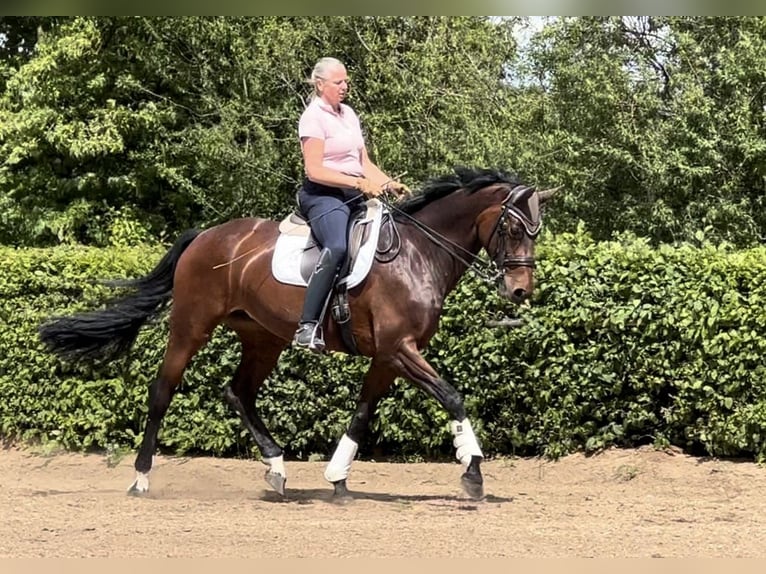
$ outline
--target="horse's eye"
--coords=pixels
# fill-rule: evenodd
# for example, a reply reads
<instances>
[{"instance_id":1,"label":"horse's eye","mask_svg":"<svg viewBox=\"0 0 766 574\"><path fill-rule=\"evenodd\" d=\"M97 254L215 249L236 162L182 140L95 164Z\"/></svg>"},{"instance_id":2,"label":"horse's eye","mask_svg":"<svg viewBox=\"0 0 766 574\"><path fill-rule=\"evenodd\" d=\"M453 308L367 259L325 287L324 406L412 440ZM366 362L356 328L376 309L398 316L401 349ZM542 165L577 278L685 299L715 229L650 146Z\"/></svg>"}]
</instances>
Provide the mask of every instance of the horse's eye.
<instances>
[{"instance_id":1,"label":"horse's eye","mask_svg":"<svg viewBox=\"0 0 766 574\"><path fill-rule=\"evenodd\" d=\"M522 225L517 222L511 222L509 230L509 234L512 239L521 239L523 236L523 230Z\"/></svg>"}]
</instances>

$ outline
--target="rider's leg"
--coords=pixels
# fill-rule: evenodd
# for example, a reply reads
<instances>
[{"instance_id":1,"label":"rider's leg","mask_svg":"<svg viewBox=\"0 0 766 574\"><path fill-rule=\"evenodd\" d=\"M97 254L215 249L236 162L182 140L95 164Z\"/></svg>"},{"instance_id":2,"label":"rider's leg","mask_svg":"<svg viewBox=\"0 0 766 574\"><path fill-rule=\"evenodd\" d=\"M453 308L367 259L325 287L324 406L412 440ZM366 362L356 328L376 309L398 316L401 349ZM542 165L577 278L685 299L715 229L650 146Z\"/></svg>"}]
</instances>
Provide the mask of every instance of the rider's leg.
<instances>
[{"instance_id":1,"label":"rider's leg","mask_svg":"<svg viewBox=\"0 0 766 574\"><path fill-rule=\"evenodd\" d=\"M312 195L300 193L301 207L309 222L316 240L323 248L314 271L309 279L298 329L293 340L294 345L307 348L319 352L325 348L321 330L322 318L339 268L345 260L347 249L347 231L350 209L341 197L326 195Z\"/></svg>"}]
</instances>

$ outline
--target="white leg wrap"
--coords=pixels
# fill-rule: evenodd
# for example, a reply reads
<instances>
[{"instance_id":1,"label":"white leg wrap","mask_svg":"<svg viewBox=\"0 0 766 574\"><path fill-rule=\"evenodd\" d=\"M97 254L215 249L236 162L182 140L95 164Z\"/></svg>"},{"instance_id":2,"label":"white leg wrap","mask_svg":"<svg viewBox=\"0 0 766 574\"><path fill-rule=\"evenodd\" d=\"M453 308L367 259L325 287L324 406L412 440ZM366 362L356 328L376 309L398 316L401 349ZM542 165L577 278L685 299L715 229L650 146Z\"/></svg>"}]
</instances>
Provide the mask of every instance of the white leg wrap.
<instances>
[{"instance_id":1,"label":"white leg wrap","mask_svg":"<svg viewBox=\"0 0 766 574\"><path fill-rule=\"evenodd\" d=\"M453 444L456 449L456 457L466 468L470 464L472 456L479 456L483 457L483 455L469 420L466 418L461 421L451 421L451 430L454 436Z\"/></svg>"},{"instance_id":2,"label":"white leg wrap","mask_svg":"<svg viewBox=\"0 0 766 574\"><path fill-rule=\"evenodd\" d=\"M280 456L271 458L263 458L261 461L269 467L269 472L281 475L282 477L286 477L286 470L285 470L283 457L281 454Z\"/></svg>"},{"instance_id":3,"label":"white leg wrap","mask_svg":"<svg viewBox=\"0 0 766 574\"><path fill-rule=\"evenodd\" d=\"M350 438L344 433L325 471L324 475L327 481L334 482L348 478L348 476L351 464L357 452L358 444Z\"/></svg>"}]
</instances>

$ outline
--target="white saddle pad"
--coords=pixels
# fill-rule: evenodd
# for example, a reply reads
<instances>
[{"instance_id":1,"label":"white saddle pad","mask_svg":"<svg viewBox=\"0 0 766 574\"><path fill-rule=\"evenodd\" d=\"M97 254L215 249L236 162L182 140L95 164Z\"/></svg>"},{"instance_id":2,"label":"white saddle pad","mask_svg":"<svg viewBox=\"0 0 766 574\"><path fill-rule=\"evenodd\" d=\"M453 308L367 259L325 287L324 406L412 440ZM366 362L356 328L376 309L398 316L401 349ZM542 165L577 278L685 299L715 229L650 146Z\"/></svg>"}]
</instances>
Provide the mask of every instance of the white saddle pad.
<instances>
[{"instance_id":1,"label":"white saddle pad","mask_svg":"<svg viewBox=\"0 0 766 574\"><path fill-rule=\"evenodd\" d=\"M310 240L310 229L308 225L293 223L288 217L279 224L280 234L277 240L272 261L272 272L275 278L282 283L299 286L307 286L307 280L301 275L301 260ZM340 282L346 282L349 289L361 283L369 272L375 257L378 241L383 210L383 206L379 200L373 198L366 201L367 213L359 224L370 226L368 239L363 243L355 260L350 274Z\"/></svg>"}]
</instances>

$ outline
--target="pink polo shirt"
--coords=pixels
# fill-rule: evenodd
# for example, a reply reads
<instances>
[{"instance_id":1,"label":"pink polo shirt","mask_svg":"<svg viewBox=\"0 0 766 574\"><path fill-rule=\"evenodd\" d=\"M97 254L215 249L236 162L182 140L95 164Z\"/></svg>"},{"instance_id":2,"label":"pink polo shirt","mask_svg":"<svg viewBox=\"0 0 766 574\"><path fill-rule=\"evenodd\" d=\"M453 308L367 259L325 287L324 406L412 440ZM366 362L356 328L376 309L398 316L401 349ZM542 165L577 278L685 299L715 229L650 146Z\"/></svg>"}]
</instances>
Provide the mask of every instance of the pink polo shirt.
<instances>
[{"instance_id":1,"label":"pink polo shirt","mask_svg":"<svg viewBox=\"0 0 766 574\"><path fill-rule=\"evenodd\" d=\"M351 107L341 103L341 113L337 113L319 97L315 97L310 103L300 117L298 129L299 138L311 137L324 140L323 166L351 175L363 175L362 151L365 144L358 117Z\"/></svg>"}]
</instances>

